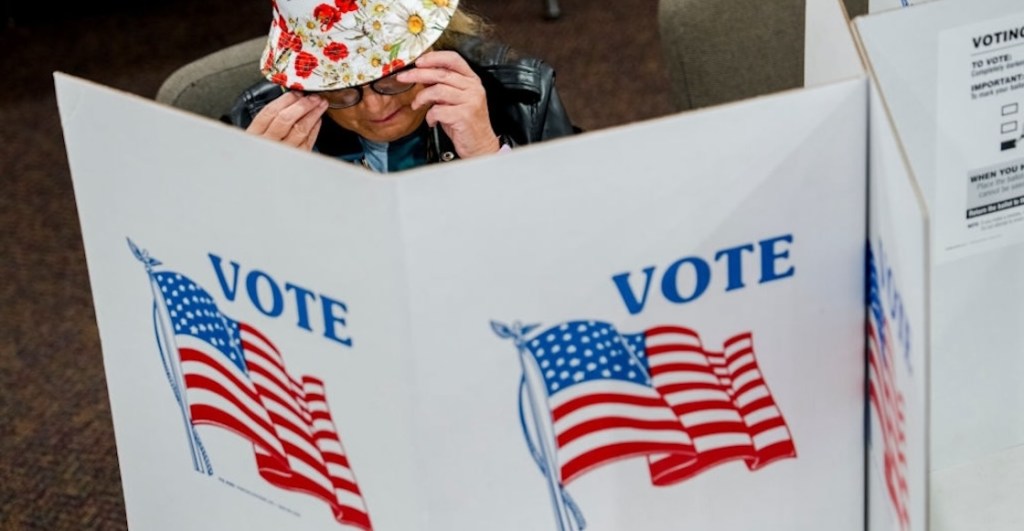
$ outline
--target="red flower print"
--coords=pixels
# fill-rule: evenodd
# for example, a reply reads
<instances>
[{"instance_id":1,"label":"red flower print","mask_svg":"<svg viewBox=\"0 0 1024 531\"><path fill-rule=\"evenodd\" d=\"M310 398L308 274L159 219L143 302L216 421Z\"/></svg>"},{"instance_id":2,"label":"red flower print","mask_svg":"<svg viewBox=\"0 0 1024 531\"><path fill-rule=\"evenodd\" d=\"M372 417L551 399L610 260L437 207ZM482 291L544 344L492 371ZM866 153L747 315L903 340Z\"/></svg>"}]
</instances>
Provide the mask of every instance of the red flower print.
<instances>
[{"instance_id":1,"label":"red flower print","mask_svg":"<svg viewBox=\"0 0 1024 531\"><path fill-rule=\"evenodd\" d=\"M263 65L263 70L271 70L275 61L273 59L277 52L275 49L271 48L268 53Z\"/></svg>"},{"instance_id":2,"label":"red flower print","mask_svg":"<svg viewBox=\"0 0 1024 531\"><path fill-rule=\"evenodd\" d=\"M321 23L321 30L325 31L339 21L341 17L341 12L334 8L326 4L319 4L314 10L313 16Z\"/></svg>"},{"instance_id":3,"label":"red flower print","mask_svg":"<svg viewBox=\"0 0 1024 531\"><path fill-rule=\"evenodd\" d=\"M336 8L342 13L346 13L358 10L357 0L336 0L334 1Z\"/></svg>"},{"instance_id":4,"label":"red flower print","mask_svg":"<svg viewBox=\"0 0 1024 531\"><path fill-rule=\"evenodd\" d=\"M284 32L288 32L288 26L286 20L283 16L279 14L278 16L277 23L278 27Z\"/></svg>"},{"instance_id":5,"label":"red flower print","mask_svg":"<svg viewBox=\"0 0 1024 531\"><path fill-rule=\"evenodd\" d=\"M301 38L292 33L281 33L278 40L277 47L284 49L290 49L295 52L301 51L302 43Z\"/></svg>"},{"instance_id":6,"label":"red flower print","mask_svg":"<svg viewBox=\"0 0 1024 531\"><path fill-rule=\"evenodd\" d=\"M282 73L277 73L271 76L270 81L275 84L284 86L287 85L287 78L286 74Z\"/></svg>"},{"instance_id":7,"label":"red flower print","mask_svg":"<svg viewBox=\"0 0 1024 531\"><path fill-rule=\"evenodd\" d=\"M298 54L295 60L295 71L298 76L304 78L308 78L314 69L318 66L318 62L317 58L308 52L303 51Z\"/></svg>"},{"instance_id":8,"label":"red flower print","mask_svg":"<svg viewBox=\"0 0 1024 531\"><path fill-rule=\"evenodd\" d=\"M346 58L349 54L347 46L341 43L333 42L324 47L323 54L329 59L336 62Z\"/></svg>"},{"instance_id":9,"label":"red flower print","mask_svg":"<svg viewBox=\"0 0 1024 531\"><path fill-rule=\"evenodd\" d=\"M382 75L386 76L392 73L402 69L405 65L404 61L400 59L394 59L391 63L385 64L382 68Z\"/></svg>"},{"instance_id":10,"label":"red flower print","mask_svg":"<svg viewBox=\"0 0 1024 531\"><path fill-rule=\"evenodd\" d=\"M292 90L300 91L304 90L304 86L300 83L295 82L297 83L293 83L288 87Z\"/></svg>"}]
</instances>

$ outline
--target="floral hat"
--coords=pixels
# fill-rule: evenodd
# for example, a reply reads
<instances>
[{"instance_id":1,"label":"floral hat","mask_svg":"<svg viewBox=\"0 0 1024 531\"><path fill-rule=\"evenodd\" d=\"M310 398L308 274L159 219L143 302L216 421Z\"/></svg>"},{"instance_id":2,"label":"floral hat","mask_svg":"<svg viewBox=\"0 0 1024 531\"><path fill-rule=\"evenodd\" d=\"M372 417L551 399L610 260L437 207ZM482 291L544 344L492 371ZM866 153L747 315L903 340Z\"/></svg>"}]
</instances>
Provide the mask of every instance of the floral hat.
<instances>
[{"instance_id":1,"label":"floral hat","mask_svg":"<svg viewBox=\"0 0 1024 531\"><path fill-rule=\"evenodd\" d=\"M261 59L261 71L272 82L296 90L319 91L340 89L374 81L403 67L424 53L442 34L456 9L459 0L272 0L274 20L270 29L268 42Z\"/></svg>"}]
</instances>

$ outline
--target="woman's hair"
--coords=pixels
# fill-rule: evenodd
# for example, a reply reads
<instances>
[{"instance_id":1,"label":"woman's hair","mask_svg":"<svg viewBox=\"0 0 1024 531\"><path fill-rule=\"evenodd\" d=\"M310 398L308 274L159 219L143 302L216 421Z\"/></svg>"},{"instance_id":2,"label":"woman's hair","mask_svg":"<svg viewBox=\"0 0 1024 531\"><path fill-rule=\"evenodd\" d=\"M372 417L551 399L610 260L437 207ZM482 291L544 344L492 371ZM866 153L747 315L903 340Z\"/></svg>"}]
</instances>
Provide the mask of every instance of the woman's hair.
<instances>
[{"instance_id":1,"label":"woman's hair","mask_svg":"<svg viewBox=\"0 0 1024 531\"><path fill-rule=\"evenodd\" d=\"M452 50L457 48L459 43L467 37L486 37L491 31L491 25L479 15L467 11L460 6L453 14L446 29L434 44L432 48L440 50Z\"/></svg>"}]
</instances>

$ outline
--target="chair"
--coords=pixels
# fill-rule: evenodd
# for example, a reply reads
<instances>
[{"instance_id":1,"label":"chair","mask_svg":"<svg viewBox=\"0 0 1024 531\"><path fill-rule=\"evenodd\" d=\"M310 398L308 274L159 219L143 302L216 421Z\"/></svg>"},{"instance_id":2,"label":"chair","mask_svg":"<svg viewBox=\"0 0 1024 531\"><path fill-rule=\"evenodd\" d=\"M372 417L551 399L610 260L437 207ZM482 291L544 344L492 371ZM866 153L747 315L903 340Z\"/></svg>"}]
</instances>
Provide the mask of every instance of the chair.
<instances>
[{"instance_id":1,"label":"chair","mask_svg":"<svg viewBox=\"0 0 1024 531\"><path fill-rule=\"evenodd\" d=\"M262 79L259 67L259 58L267 41L264 35L209 54L183 66L174 72L163 82L156 95L156 101L202 115L217 119L229 111L234 100L245 89Z\"/></svg>"},{"instance_id":2,"label":"chair","mask_svg":"<svg viewBox=\"0 0 1024 531\"><path fill-rule=\"evenodd\" d=\"M777 0L769 2L762 0L659 0L658 13L659 32L674 104L679 111L734 101L803 86L803 77L805 2L826 0ZM867 12L867 0L845 0L850 17Z\"/></svg>"}]
</instances>

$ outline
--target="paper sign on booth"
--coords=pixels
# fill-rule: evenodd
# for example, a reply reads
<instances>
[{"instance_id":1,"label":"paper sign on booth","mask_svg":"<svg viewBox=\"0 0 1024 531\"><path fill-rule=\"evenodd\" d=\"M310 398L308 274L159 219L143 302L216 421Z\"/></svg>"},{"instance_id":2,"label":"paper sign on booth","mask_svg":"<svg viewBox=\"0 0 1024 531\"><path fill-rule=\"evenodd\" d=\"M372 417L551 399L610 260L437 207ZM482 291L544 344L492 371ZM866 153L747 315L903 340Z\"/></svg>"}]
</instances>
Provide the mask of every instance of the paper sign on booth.
<instances>
[{"instance_id":1,"label":"paper sign on booth","mask_svg":"<svg viewBox=\"0 0 1024 531\"><path fill-rule=\"evenodd\" d=\"M57 85L104 354L129 521L136 529L282 529L641 529L714 528L861 529L863 525L863 322L865 87L861 79L523 148L504 155L385 176L243 134L237 130L62 75Z\"/></svg>"}]
</instances>

